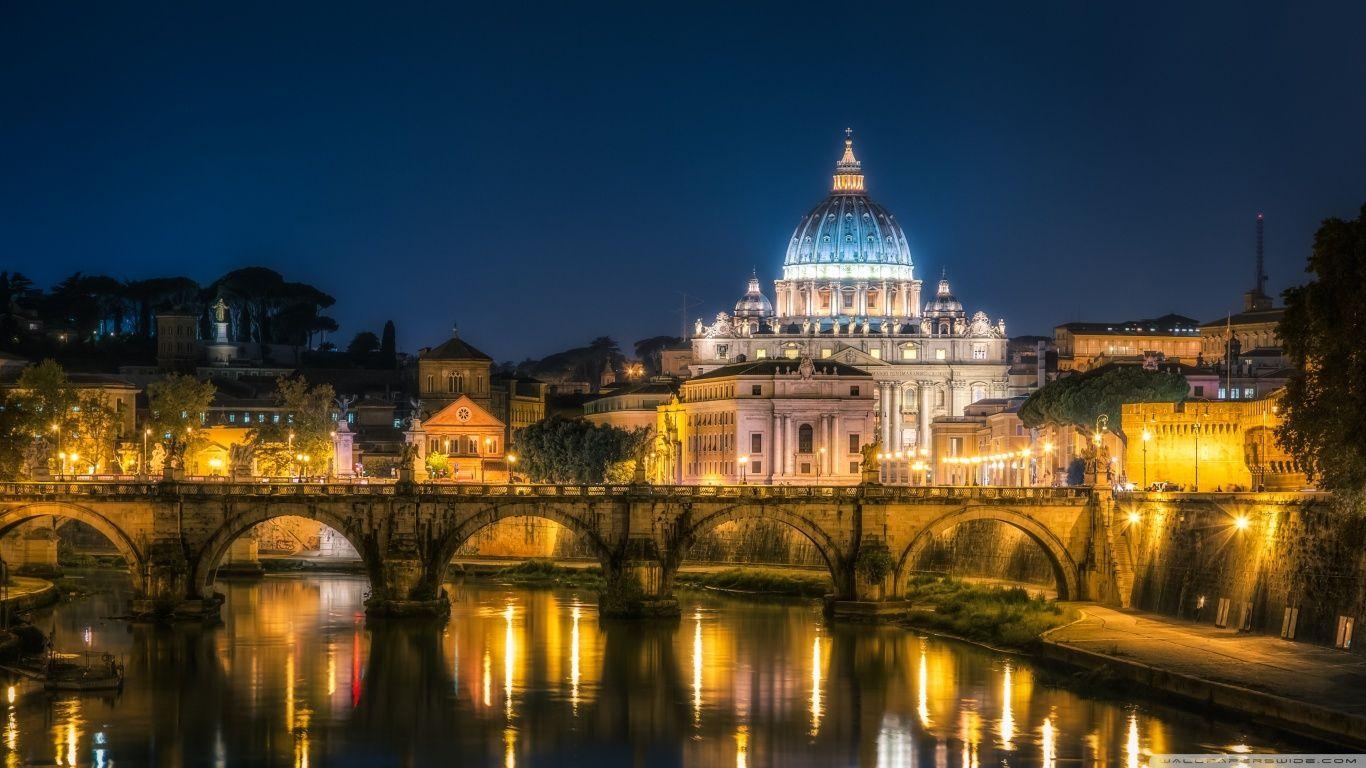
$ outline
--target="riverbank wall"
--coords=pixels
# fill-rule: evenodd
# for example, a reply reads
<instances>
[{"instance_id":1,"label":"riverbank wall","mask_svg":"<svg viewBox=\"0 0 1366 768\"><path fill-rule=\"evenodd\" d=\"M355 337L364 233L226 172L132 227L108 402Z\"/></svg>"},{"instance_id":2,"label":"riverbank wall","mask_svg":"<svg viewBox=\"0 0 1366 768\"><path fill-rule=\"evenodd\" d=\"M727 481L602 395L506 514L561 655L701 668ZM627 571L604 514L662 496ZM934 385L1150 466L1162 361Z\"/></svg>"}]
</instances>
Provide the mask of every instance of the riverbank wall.
<instances>
[{"instance_id":1,"label":"riverbank wall","mask_svg":"<svg viewBox=\"0 0 1366 768\"><path fill-rule=\"evenodd\" d=\"M1213 494L1194 499L1152 494L1141 500L1116 499L1113 523L1117 530L1112 542L1116 570L1131 568L1132 588L1128 604L1133 608L1188 620L1363 653L1366 641L1356 642L1366 615L1366 516L1327 494Z\"/></svg>"},{"instance_id":2,"label":"riverbank wall","mask_svg":"<svg viewBox=\"0 0 1366 768\"><path fill-rule=\"evenodd\" d=\"M1099 653L1051 641L1045 638L1029 654L1031 660L1053 666L1099 674L1111 685L1118 683L1140 687L1153 694L1173 697L1209 714L1219 713L1245 717L1286 732L1357 749L1366 749L1366 717L1320 705L1173 671L1128 658Z\"/></svg>"}]
</instances>

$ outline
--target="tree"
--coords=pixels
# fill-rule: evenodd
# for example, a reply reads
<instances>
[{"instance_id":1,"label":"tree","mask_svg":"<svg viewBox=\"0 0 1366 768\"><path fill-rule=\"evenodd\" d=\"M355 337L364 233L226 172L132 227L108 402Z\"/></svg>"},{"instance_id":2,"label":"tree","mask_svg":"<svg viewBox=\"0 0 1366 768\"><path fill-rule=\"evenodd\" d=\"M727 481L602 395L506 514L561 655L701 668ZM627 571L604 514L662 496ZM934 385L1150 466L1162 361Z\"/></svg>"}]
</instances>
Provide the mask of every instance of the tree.
<instances>
[{"instance_id":1,"label":"tree","mask_svg":"<svg viewBox=\"0 0 1366 768\"><path fill-rule=\"evenodd\" d=\"M1366 242L1366 205L1362 206L1356 220L1326 219L1317 231L1306 271L1316 276L1304 285L1285 290L1285 312L1277 330L1293 368L1282 402L1283 420L1276 437L1307 473L1327 488L1344 492L1366 489L1366 448L1361 439L1366 432L1366 347L1362 343L1361 329L1366 327Z\"/></svg>"},{"instance_id":2,"label":"tree","mask_svg":"<svg viewBox=\"0 0 1366 768\"><path fill-rule=\"evenodd\" d=\"M450 467L450 462L447 454L439 452L433 452L428 454L425 463L427 471L430 477L438 479L444 478L449 475Z\"/></svg>"},{"instance_id":3,"label":"tree","mask_svg":"<svg viewBox=\"0 0 1366 768\"><path fill-rule=\"evenodd\" d=\"M80 463L82 467L88 462L98 472L105 471L115 456L116 444L120 429L120 418L116 410L110 405L108 397L99 391L77 392L75 447L82 459Z\"/></svg>"},{"instance_id":4,"label":"tree","mask_svg":"<svg viewBox=\"0 0 1366 768\"><path fill-rule=\"evenodd\" d=\"M1032 429L1048 424L1075 427L1088 434L1092 432L1098 417L1107 416L1110 430L1123 442L1128 443L1122 429L1121 407L1124 403L1145 402L1181 402L1190 390L1186 381L1180 374L1145 370L1138 366L1107 366L1095 370L1056 379L1033 393L1020 408L1019 416L1024 425Z\"/></svg>"},{"instance_id":5,"label":"tree","mask_svg":"<svg viewBox=\"0 0 1366 768\"><path fill-rule=\"evenodd\" d=\"M635 342L634 349L637 356L643 361L648 375L655 376L662 374L662 352L672 346L681 342L682 338L664 335L652 337Z\"/></svg>"},{"instance_id":6,"label":"tree","mask_svg":"<svg viewBox=\"0 0 1366 768\"><path fill-rule=\"evenodd\" d=\"M365 331L356 334L347 348L347 353L359 363L363 363L380 350L380 340L373 332Z\"/></svg>"},{"instance_id":7,"label":"tree","mask_svg":"<svg viewBox=\"0 0 1366 768\"><path fill-rule=\"evenodd\" d=\"M381 362L381 367L391 369L397 368L396 332L393 320L388 320L383 327L379 351Z\"/></svg>"},{"instance_id":8,"label":"tree","mask_svg":"<svg viewBox=\"0 0 1366 768\"><path fill-rule=\"evenodd\" d=\"M148 419L146 427L154 438L162 441L170 462L170 468L177 469L183 468L184 455L192 441L196 440L195 432L203 422L203 418L217 390L211 382L201 382L189 375L171 374L148 385Z\"/></svg>"},{"instance_id":9,"label":"tree","mask_svg":"<svg viewBox=\"0 0 1366 768\"><path fill-rule=\"evenodd\" d=\"M649 442L649 430L644 428L630 431L607 425L599 426L586 421L555 416L532 424L521 431L517 439L518 464L529 477L539 482L590 484L607 482L610 473L614 481L625 481L632 474L620 463L640 460L643 451Z\"/></svg>"},{"instance_id":10,"label":"tree","mask_svg":"<svg viewBox=\"0 0 1366 768\"><path fill-rule=\"evenodd\" d=\"M327 384L310 387L302 377L291 378L281 377L277 381L277 401L286 412L286 418L259 426L251 431L248 439L253 446L260 466L266 474L280 476L330 473L333 450L332 432L335 427L331 417L335 391Z\"/></svg>"}]
</instances>

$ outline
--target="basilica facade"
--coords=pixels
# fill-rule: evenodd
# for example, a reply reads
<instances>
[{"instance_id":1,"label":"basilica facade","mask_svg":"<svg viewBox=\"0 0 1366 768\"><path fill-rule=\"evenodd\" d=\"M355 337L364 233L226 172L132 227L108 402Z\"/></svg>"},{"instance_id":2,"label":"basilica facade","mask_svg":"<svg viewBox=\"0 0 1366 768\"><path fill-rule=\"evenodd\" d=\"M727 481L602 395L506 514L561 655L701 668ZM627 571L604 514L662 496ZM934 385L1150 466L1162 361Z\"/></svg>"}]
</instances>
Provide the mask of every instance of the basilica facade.
<instances>
[{"instance_id":1,"label":"basilica facade","mask_svg":"<svg viewBox=\"0 0 1366 768\"><path fill-rule=\"evenodd\" d=\"M930 435L934 418L962 417L965 407L978 399L1008 396L1007 338L1004 320L991 321L984 312L968 313L944 276L922 304L922 281L918 279L905 234L891 213L868 196L861 164L847 135L829 194L799 222L788 244L780 278L774 282L774 302L764 293L757 275L750 278L747 290L729 314L720 312L710 324L697 320L692 341L692 372L695 377L741 362L781 359L833 360L863 370L873 377L873 398L867 402L876 412L876 438L884 451L925 451L932 445Z\"/></svg>"}]
</instances>

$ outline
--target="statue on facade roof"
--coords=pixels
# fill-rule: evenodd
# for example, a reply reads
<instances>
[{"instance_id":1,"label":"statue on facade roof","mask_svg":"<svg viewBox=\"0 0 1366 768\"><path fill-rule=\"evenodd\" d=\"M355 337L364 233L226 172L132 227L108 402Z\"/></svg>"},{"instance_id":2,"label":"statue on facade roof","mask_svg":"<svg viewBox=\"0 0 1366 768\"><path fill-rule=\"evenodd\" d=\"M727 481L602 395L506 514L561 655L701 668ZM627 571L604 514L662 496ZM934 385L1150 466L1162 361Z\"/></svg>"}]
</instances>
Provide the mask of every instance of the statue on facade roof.
<instances>
[{"instance_id":1,"label":"statue on facade roof","mask_svg":"<svg viewBox=\"0 0 1366 768\"><path fill-rule=\"evenodd\" d=\"M216 301L211 307L214 314L215 322L220 323L227 322L227 312L228 306L220 294Z\"/></svg>"},{"instance_id":2,"label":"statue on facade roof","mask_svg":"<svg viewBox=\"0 0 1366 768\"><path fill-rule=\"evenodd\" d=\"M869 318L865 317L862 323L861 332L864 335L869 335L871 326Z\"/></svg>"},{"instance_id":3,"label":"statue on facade roof","mask_svg":"<svg viewBox=\"0 0 1366 768\"><path fill-rule=\"evenodd\" d=\"M815 369L814 363L809 356L804 356L799 363L797 371L801 378L805 380L811 379Z\"/></svg>"}]
</instances>

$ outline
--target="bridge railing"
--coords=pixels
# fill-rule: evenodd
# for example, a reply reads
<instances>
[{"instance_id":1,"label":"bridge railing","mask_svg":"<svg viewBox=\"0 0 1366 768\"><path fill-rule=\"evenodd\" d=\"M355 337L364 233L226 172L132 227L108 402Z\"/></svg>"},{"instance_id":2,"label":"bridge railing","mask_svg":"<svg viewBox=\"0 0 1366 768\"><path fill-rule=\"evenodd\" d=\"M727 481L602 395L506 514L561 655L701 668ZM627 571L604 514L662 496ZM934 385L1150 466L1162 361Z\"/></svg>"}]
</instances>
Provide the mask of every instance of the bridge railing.
<instances>
[{"instance_id":1,"label":"bridge railing","mask_svg":"<svg viewBox=\"0 0 1366 768\"><path fill-rule=\"evenodd\" d=\"M241 481L217 478L209 481L89 480L0 483L0 497L68 496L109 498L165 495L195 497L240 496L290 498L365 496L369 497L402 495L423 498L491 498L524 497L549 498L633 497L638 498L768 500L874 500L887 502L908 501L1050 501L1089 498L1090 489L1078 488L971 486L795 485L629 485L423 483L403 486L392 482L341 482Z\"/></svg>"}]
</instances>

